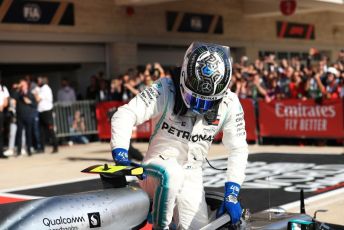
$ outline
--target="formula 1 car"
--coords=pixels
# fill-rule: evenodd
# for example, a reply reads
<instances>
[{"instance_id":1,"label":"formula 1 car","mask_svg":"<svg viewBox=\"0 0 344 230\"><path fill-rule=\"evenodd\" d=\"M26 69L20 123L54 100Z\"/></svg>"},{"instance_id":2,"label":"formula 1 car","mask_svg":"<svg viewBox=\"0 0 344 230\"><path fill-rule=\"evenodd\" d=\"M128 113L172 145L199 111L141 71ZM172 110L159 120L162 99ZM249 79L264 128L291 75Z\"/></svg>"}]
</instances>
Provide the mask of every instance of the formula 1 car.
<instances>
[{"instance_id":1,"label":"formula 1 car","mask_svg":"<svg viewBox=\"0 0 344 230\"><path fill-rule=\"evenodd\" d=\"M142 179L144 170L138 165L128 166L106 165L96 165L86 168L81 172L99 174L104 188L105 189L68 195L45 198L29 201L14 203L0 206L0 230L56 230L113 229L119 230L138 229L151 229L147 223L147 219L150 209L150 200L147 194L137 186L129 185L126 178L132 176ZM235 229L257 229L280 230L284 229L291 230L315 230L344 229L339 226L331 226L327 224L319 222L304 212L303 197L301 200L301 213L287 213L280 209L276 208L250 215L246 209L242 217L240 226ZM209 224L200 230L228 229L233 227L230 223L230 216L225 214L217 219L215 214L223 199L223 194L216 192L207 192L206 199L209 210Z\"/></svg>"}]
</instances>

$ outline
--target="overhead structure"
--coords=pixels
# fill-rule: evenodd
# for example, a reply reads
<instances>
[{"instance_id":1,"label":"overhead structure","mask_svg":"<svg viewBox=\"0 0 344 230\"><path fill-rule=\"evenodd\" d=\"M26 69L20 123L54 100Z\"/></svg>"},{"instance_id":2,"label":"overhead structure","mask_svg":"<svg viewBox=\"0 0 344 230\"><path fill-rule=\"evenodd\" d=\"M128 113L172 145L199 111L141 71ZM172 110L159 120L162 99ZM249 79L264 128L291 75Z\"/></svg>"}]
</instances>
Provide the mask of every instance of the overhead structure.
<instances>
[{"instance_id":1,"label":"overhead structure","mask_svg":"<svg viewBox=\"0 0 344 230\"><path fill-rule=\"evenodd\" d=\"M280 1L258 0L244 0L242 4L243 6L243 13L245 17L258 18L264 17L281 16L281 11L280 13L279 7ZM342 13L344 12L344 0L296 0L297 6L295 14L301 14L319 12L326 11Z\"/></svg>"},{"instance_id":2,"label":"overhead structure","mask_svg":"<svg viewBox=\"0 0 344 230\"><path fill-rule=\"evenodd\" d=\"M281 0L273 0L275 1L267 0L235 0L241 4L242 13L245 17L250 18L260 18L280 16L282 15L279 5ZM295 15L302 14L321 12L329 12L344 13L344 0L283 0L286 1L295 1L297 5ZM185 1L187 0L113 0L117 6L142 6L146 5L167 3L170 2ZM338 22L338 25L344 25L344 21L342 22Z\"/></svg>"}]
</instances>

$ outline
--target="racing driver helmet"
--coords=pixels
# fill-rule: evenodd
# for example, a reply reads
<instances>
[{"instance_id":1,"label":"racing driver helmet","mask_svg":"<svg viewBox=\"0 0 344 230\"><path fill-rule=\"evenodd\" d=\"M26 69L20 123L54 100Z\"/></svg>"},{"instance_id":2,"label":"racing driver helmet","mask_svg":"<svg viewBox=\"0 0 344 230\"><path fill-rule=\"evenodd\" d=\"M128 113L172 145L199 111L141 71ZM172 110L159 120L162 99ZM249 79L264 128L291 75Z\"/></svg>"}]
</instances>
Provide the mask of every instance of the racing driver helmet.
<instances>
[{"instance_id":1,"label":"racing driver helmet","mask_svg":"<svg viewBox=\"0 0 344 230\"><path fill-rule=\"evenodd\" d=\"M181 71L180 80L180 89L183 100L187 108L191 109L194 112L200 114L204 114L215 106L223 97L227 89L231 79L232 66L229 57L229 47L220 45L196 42L193 42L188 49L185 54Z\"/></svg>"}]
</instances>

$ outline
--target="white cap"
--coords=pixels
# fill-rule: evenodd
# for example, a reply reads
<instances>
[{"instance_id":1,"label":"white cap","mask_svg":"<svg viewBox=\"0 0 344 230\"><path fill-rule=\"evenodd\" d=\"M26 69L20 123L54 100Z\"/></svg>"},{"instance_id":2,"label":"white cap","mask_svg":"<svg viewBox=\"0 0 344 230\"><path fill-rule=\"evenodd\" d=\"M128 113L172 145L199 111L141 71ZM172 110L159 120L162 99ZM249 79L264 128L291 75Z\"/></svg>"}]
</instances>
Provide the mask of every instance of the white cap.
<instances>
[{"instance_id":1,"label":"white cap","mask_svg":"<svg viewBox=\"0 0 344 230\"><path fill-rule=\"evenodd\" d=\"M334 77L338 77L339 73L339 72L336 68L332 67L330 67L327 69L327 73L331 73L332 74L336 76Z\"/></svg>"}]
</instances>

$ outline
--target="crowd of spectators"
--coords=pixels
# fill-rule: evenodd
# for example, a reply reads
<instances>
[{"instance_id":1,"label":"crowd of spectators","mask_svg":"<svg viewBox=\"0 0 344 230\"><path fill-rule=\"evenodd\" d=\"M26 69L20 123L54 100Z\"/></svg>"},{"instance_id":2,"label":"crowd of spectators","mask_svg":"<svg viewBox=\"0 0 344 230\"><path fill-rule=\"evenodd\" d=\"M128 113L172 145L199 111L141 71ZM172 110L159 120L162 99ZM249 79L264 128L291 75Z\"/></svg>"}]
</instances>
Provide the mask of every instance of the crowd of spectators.
<instances>
[{"instance_id":1,"label":"crowd of spectators","mask_svg":"<svg viewBox=\"0 0 344 230\"><path fill-rule=\"evenodd\" d=\"M145 87L150 86L153 82L161 77L171 77L163 68L158 62L153 64L147 64L144 70L140 71L137 69L130 69L123 75L121 75L110 80L104 79L101 74L93 75L90 80L90 84L87 88L86 93L86 99L91 100L96 100L97 102L114 100L115 101L128 101L144 89Z\"/></svg>"},{"instance_id":2,"label":"crowd of spectators","mask_svg":"<svg viewBox=\"0 0 344 230\"><path fill-rule=\"evenodd\" d=\"M230 88L234 92L241 98L263 99L268 102L277 99L299 99L303 100L310 99L332 99L344 97L344 49L339 52L337 60L331 63L327 56L319 54L315 48L310 49L308 58L304 59L297 56L288 59L276 60L275 55L270 54L250 62L247 56L243 56L240 61L234 63ZM159 63L147 64L145 70L130 69L123 75L116 77L109 81L92 75L91 84L87 89L86 98L91 100L104 101L114 100L121 101L127 101L148 86L154 81L161 77L171 77L169 70L164 70Z\"/></svg>"},{"instance_id":3,"label":"crowd of spectators","mask_svg":"<svg viewBox=\"0 0 344 230\"><path fill-rule=\"evenodd\" d=\"M291 58L290 60L284 59L277 61L274 54L271 54L256 60L252 63L248 63L248 57L242 57L241 62L233 64L233 74L230 87L232 91L237 93L240 98L252 98L254 99L261 98L268 102L277 99L319 99L323 98L332 99L339 98L344 96L344 49L339 52L337 60L331 64L328 57L320 55L315 48L311 48L307 59L302 59L296 56Z\"/></svg>"},{"instance_id":4,"label":"crowd of spectators","mask_svg":"<svg viewBox=\"0 0 344 230\"><path fill-rule=\"evenodd\" d=\"M328 56L322 55L312 47L307 58L302 58L295 56L289 59L277 60L273 52L251 62L248 57L244 56L237 62L233 63L232 79L229 87L241 98L261 99L267 102L278 99L298 99L302 100L311 99L335 99L344 97L344 49L339 51L337 59L331 62ZM57 143L53 127L52 115L53 101L53 94L48 84L48 78L40 75L34 82L29 75L7 89L0 81L0 130L7 113L11 114L10 123L8 151L12 154L19 155L26 151L30 156L32 147L37 152L44 152L45 137L51 137L53 145L53 152L57 152ZM171 77L172 70L163 68L159 63L148 64L140 71L136 69L130 69L124 74L109 80L101 72L91 77L84 99L101 101L128 101L159 78ZM60 88L57 93L57 101L70 103L78 99L75 89L69 85L68 79L62 79ZM80 112L75 114L71 129L81 133L85 131L83 116ZM88 138L81 136L75 136L77 142L88 143ZM3 138L0 138L0 158L6 157L2 154ZM22 139L26 141L26 148L22 149ZM24 129L26 138L22 138Z\"/></svg>"}]
</instances>

